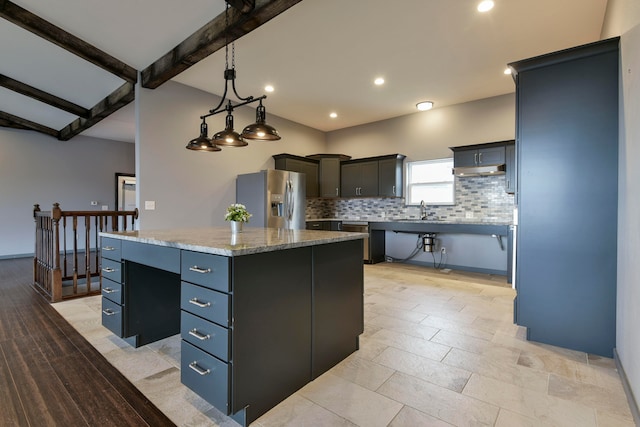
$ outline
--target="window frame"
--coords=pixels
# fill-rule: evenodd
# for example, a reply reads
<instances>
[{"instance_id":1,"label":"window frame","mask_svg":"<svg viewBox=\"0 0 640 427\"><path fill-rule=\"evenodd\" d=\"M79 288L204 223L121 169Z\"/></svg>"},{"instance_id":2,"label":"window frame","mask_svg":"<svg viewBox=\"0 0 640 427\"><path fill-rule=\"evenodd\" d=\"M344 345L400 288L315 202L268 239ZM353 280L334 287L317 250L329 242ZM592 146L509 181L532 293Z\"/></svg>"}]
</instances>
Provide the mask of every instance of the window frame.
<instances>
[{"instance_id":1,"label":"window frame","mask_svg":"<svg viewBox=\"0 0 640 427\"><path fill-rule=\"evenodd\" d=\"M406 162L406 169L405 202L406 206L419 206L421 201L411 201L411 189L415 186L422 186L450 184L451 186L451 202L440 202L437 203L429 201L425 201L426 206L452 206L456 204L455 195L455 176L451 172L451 179L439 181L435 181L412 182L411 180L413 167L429 164L443 163L448 162L453 169L453 156L444 158L421 160Z\"/></svg>"}]
</instances>

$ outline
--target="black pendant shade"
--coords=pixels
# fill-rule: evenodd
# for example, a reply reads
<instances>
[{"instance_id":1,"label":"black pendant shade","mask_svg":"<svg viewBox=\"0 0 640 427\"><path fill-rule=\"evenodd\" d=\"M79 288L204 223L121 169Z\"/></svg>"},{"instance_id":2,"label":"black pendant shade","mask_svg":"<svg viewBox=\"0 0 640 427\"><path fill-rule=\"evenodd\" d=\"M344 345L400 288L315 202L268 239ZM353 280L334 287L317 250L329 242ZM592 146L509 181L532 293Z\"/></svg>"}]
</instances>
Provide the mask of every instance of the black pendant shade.
<instances>
[{"instance_id":1,"label":"black pendant shade","mask_svg":"<svg viewBox=\"0 0 640 427\"><path fill-rule=\"evenodd\" d=\"M208 137L208 128L206 123L203 118L200 129L201 129L199 137L193 139L187 144L186 148L190 150L199 151L205 151L210 152L221 151L221 149L214 144Z\"/></svg>"},{"instance_id":2,"label":"black pendant shade","mask_svg":"<svg viewBox=\"0 0 640 427\"><path fill-rule=\"evenodd\" d=\"M230 110L226 117L226 123L225 130L216 133L212 138L213 143L220 146L229 147L241 147L249 145L238 133L234 131L234 127L233 116Z\"/></svg>"},{"instance_id":3,"label":"black pendant shade","mask_svg":"<svg viewBox=\"0 0 640 427\"><path fill-rule=\"evenodd\" d=\"M256 140L280 140L281 138L276 129L266 123L266 110L261 101L256 110L256 122L245 127L242 133L242 137L245 139Z\"/></svg>"}]
</instances>

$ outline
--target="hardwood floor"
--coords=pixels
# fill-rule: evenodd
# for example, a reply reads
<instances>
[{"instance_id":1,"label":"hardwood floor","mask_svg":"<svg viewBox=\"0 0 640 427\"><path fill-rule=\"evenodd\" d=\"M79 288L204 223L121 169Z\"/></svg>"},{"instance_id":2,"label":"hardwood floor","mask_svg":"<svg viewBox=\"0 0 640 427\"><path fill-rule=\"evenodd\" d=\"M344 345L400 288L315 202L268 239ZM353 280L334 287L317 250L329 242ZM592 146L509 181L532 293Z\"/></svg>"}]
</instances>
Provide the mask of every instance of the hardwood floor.
<instances>
[{"instance_id":1,"label":"hardwood floor","mask_svg":"<svg viewBox=\"0 0 640 427\"><path fill-rule=\"evenodd\" d=\"M169 426L175 425L141 393L52 308L30 285L32 278L32 258L10 260L0 260L0 426Z\"/></svg>"}]
</instances>

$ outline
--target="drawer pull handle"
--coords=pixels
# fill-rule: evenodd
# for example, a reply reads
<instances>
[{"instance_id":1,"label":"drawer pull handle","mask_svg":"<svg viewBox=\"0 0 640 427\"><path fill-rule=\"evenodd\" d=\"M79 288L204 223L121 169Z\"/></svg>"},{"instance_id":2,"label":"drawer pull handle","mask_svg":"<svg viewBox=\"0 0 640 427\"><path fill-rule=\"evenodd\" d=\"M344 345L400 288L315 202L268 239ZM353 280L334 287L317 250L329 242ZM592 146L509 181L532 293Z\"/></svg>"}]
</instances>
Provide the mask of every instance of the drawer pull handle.
<instances>
[{"instance_id":1,"label":"drawer pull handle","mask_svg":"<svg viewBox=\"0 0 640 427\"><path fill-rule=\"evenodd\" d=\"M201 308L205 308L211 306L211 303L209 302L204 303L199 301L198 300L195 296L194 298L190 299L189 302L190 303L195 305Z\"/></svg>"},{"instance_id":2,"label":"drawer pull handle","mask_svg":"<svg viewBox=\"0 0 640 427\"><path fill-rule=\"evenodd\" d=\"M107 251L113 251L117 249L115 248L110 246L109 246L102 247L102 250Z\"/></svg>"},{"instance_id":3,"label":"drawer pull handle","mask_svg":"<svg viewBox=\"0 0 640 427\"><path fill-rule=\"evenodd\" d=\"M102 271L106 273L111 273L116 271L116 269L109 267L106 267L102 268Z\"/></svg>"},{"instance_id":4,"label":"drawer pull handle","mask_svg":"<svg viewBox=\"0 0 640 427\"><path fill-rule=\"evenodd\" d=\"M110 316L117 314L117 312L116 312L111 309L108 308L101 311L105 314L105 315Z\"/></svg>"},{"instance_id":5,"label":"drawer pull handle","mask_svg":"<svg viewBox=\"0 0 640 427\"><path fill-rule=\"evenodd\" d=\"M107 287L104 287L106 288L103 288L103 292L109 294L117 292L117 291L118 290Z\"/></svg>"},{"instance_id":6,"label":"drawer pull handle","mask_svg":"<svg viewBox=\"0 0 640 427\"><path fill-rule=\"evenodd\" d=\"M188 365L189 367L200 375L203 376L208 374L211 372L210 369L202 369L202 368L198 366L197 361L193 361Z\"/></svg>"},{"instance_id":7,"label":"drawer pull handle","mask_svg":"<svg viewBox=\"0 0 640 427\"><path fill-rule=\"evenodd\" d=\"M196 265L188 268L190 269L188 270L195 272L203 274L210 273L211 271L211 269L210 268L204 269L200 268Z\"/></svg>"},{"instance_id":8,"label":"drawer pull handle","mask_svg":"<svg viewBox=\"0 0 640 427\"><path fill-rule=\"evenodd\" d=\"M193 336L199 340L203 341L211 338L212 337L208 334L205 334L207 335L201 333L195 328L189 331L189 335Z\"/></svg>"}]
</instances>

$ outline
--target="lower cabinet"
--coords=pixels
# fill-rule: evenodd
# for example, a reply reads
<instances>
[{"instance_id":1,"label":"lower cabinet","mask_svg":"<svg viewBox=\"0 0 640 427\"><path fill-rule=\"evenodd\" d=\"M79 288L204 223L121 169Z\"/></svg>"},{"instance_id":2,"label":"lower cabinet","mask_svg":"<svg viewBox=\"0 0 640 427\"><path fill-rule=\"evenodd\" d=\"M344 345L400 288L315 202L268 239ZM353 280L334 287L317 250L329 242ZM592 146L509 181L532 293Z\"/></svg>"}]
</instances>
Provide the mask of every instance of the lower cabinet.
<instances>
[{"instance_id":1,"label":"lower cabinet","mask_svg":"<svg viewBox=\"0 0 640 427\"><path fill-rule=\"evenodd\" d=\"M120 294L124 305L113 301L117 284L103 277L103 325L136 346L181 333L181 382L224 413L243 425L247 425L356 350L359 336L363 331L362 240L341 242L230 257L184 250L178 250L163 261L172 268L178 261L179 273L141 264L140 253L151 254L154 248L166 247L138 243L123 252L122 264L125 272ZM138 249L137 255L130 252L132 248ZM153 257L148 262L157 264Z\"/></svg>"}]
</instances>

